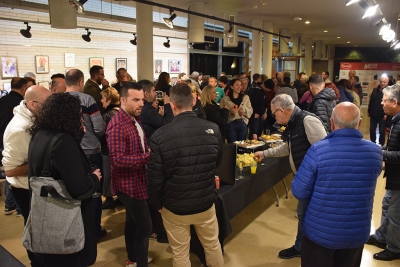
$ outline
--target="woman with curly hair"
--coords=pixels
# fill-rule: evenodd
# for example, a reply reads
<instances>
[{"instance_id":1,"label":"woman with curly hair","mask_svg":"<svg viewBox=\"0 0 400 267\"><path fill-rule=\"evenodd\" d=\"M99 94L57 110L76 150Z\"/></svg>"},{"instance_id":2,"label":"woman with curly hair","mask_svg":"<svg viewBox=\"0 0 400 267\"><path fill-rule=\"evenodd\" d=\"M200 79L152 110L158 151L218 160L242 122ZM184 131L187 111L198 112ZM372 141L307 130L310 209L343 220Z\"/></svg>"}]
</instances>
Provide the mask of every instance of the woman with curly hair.
<instances>
[{"instance_id":1,"label":"woman with curly hair","mask_svg":"<svg viewBox=\"0 0 400 267\"><path fill-rule=\"evenodd\" d=\"M155 86L155 90L158 91L162 91L168 95L169 97L169 92L171 87L170 82L170 77L168 73L167 72L163 72L161 73L160 73L159 77Z\"/></svg>"},{"instance_id":2,"label":"woman with curly hair","mask_svg":"<svg viewBox=\"0 0 400 267\"><path fill-rule=\"evenodd\" d=\"M101 177L99 169L91 171L89 163L80 145L82 139L85 131L81 111L81 104L79 98L75 97L70 94L62 93L58 93L50 96L43 104L35 119L30 131L32 138L29 146L28 155L29 177L35 176L40 177L42 172L47 148L51 139L58 133L64 133L56 142L53 147L50 169L52 177L56 180L63 180L65 186L72 198L81 200L81 212L84 225L85 239L85 243L84 247L81 251L71 254L47 254L35 253L35 257L45 266L63 266L67 267L74 266L88 266L95 263L97 254L97 248L95 240L94 223L94 213L92 199L92 195L99 186L99 181Z\"/></svg>"}]
</instances>

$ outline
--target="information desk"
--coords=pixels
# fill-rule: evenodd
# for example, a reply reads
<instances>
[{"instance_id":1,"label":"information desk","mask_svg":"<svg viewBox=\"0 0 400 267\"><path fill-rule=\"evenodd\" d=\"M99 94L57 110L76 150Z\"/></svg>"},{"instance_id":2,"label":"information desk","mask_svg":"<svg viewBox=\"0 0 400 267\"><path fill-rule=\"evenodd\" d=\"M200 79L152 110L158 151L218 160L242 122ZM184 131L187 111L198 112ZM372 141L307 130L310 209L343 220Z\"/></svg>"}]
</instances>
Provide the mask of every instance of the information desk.
<instances>
[{"instance_id":1,"label":"information desk","mask_svg":"<svg viewBox=\"0 0 400 267\"><path fill-rule=\"evenodd\" d=\"M284 157L278 158L267 158L262 161L266 164L264 166L258 165L256 174L250 174L250 167L243 168L244 179L236 181L236 185L230 185L222 186L218 191L218 199L216 205L216 210L219 227L219 239L223 250L223 246L224 240L232 231L230 220L263 194L271 188L285 177L292 172L290 166L288 156ZM205 257L203 248L198 238L193 226L191 228L191 246L190 251L198 256L203 264L205 265ZM237 176L239 171L237 168Z\"/></svg>"}]
</instances>

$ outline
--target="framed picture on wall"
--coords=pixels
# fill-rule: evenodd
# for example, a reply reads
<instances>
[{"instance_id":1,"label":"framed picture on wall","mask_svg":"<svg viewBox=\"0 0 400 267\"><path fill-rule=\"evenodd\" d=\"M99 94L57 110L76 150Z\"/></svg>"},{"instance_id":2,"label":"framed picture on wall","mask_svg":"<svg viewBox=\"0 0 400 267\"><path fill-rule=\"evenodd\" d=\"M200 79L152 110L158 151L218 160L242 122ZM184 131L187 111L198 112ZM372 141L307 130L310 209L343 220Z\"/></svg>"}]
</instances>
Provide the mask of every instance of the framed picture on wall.
<instances>
[{"instance_id":1,"label":"framed picture on wall","mask_svg":"<svg viewBox=\"0 0 400 267\"><path fill-rule=\"evenodd\" d=\"M179 73L181 69L180 62L180 60L168 60L168 72L171 73Z\"/></svg>"},{"instance_id":2,"label":"framed picture on wall","mask_svg":"<svg viewBox=\"0 0 400 267\"><path fill-rule=\"evenodd\" d=\"M171 79L170 85L173 85L171 86L175 85L175 84L178 80L178 76L176 75L170 75L170 81Z\"/></svg>"},{"instance_id":3,"label":"framed picture on wall","mask_svg":"<svg viewBox=\"0 0 400 267\"><path fill-rule=\"evenodd\" d=\"M15 56L1 56L1 79L10 79L18 76L18 68L17 57Z\"/></svg>"},{"instance_id":4,"label":"framed picture on wall","mask_svg":"<svg viewBox=\"0 0 400 267\"><path fill-rule=\"evenodd\" d=\"M65 53L65 67L68 68L74 68L75 66L75 54L73 53Z\"/></svg>"},{"instance_id":5,"label":"framed picture on wall","mask_svg":"<svg viewBox=\"0 0 400 267\"><path fill-rule=\"evenodd\" d=\"M45 56L39 55L41 56L35 56L36 68L36 73L40 74L45 73L49 73L49 56Z\"/></svg>"},{"instance_id":6,"label":"framed picture on wall","mask_svg":"<svg viewBox=\"0 0 400 267\"><path fill-rule=\"evenodd\" d=\"M90 57L89 60L89 68L90 68L95 65L101 66L104 67L104 58L102 57Z\"/></svg>"},{"instance_id":7,"label":"framed picture on wall","mask_svg":"<svg viewBox=\"0 0 400 267\"><path fill-rule=\"evenodd\" d=\"M155 62L155 73L158 74L162 72L162 60L156 59Z\"/></svg>"},{"instance_id":8,"label":"framed picture on wall","mask_svg":"<svg viewBox=\"0 0 400 267\"><path fill-rule=\"evenodd\" d=\"M123 68L127 69L127 58L116 58L116 70L117 70L121 68Z\"/></svg>"},{"instance_id":9,"label":"framed picture on wall","mask_svg":"<svg viewBox=\"0 0 400 267\"><path fill-rule=\"evenodd\" d=\"M3 89L9 93L11 90L11 83L7 82L6 82L4 83L3 84Z\"/></svg>"},{"instance_id":10,"label":"framed picture on wall","mask_svg":"<svg viewBox=\"0 0 400 267\"><path fill-rule=\"evenodd\" d=\"M49 82L45 81L41 81L43 82L38 82L38 85L42 86L48 89L50 89L50 87Z\"/></svg>"}]
</instances>

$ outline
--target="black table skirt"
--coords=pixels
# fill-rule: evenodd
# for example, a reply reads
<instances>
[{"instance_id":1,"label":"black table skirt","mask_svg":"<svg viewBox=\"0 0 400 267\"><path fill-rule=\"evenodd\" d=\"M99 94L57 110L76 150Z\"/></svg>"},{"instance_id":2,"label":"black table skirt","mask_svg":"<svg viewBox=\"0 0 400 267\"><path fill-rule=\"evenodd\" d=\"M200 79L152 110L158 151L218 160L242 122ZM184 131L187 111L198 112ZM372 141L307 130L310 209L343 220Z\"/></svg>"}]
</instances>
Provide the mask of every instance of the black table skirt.
<instances>
[{"instance_id":1,"label":"black table skirt","mask_svg":"<svg viewBox=\"0 0 400 267\"><path fill-rule=\"evenodd\" d=\"M249 167L243 169L243 173L244 179L236 181L236 185L226 185L221 187L218 191L218 199L216 205L216 211L219 227L219 239L223 250L224 239L233 231L229 221L244 209L285 177L292 172L290 166L288 156L280 158L268 158L263 160L265 166L258 165L256 174L251 174ZM193 226L191 228L191 244L190 251L198 256L201 262L205 265L205 257L204 250L198 238ZM239 172L237 168L237 176Z\"/></svg>"}]
</instances>

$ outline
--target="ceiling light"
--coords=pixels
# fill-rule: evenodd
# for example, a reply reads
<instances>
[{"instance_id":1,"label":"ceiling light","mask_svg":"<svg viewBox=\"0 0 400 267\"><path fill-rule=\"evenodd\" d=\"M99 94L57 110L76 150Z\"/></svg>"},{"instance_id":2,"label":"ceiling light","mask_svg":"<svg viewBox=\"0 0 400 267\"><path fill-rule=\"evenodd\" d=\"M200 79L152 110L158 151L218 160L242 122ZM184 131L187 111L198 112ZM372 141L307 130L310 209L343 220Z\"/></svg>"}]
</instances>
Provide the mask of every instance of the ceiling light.
<instances>
[{"instance_id":1,"label":"ceiling light","mask_svg":"<svg viewBox=\"0 0 400 267\"><path fill-rule=\"evenodd\" d=\"M373 6L368 8L365 12L362 18L363 19L367 17L372 16L374 15L379 5L377 4Z\"/></svg>"},{"instance_id":2,"label":"ceiling light","mask_svg":"<svg viewBox=\"0 0 400 267\"><path fill-rule=\"evenodd\" d=\"M383 26L382 26L380 30L379 35L383 35L386 31L390 30L390 28L391 24L387 24Z\"/></svg>"},{"instance_id":3,"label":"ceiling light","mask_svg":"<svg viewBox=\"0 0 400 267\"><path fill-rule=\"evenodd\" d=\"M393 49L396 50L400 48L400 42L396 44Z\"/></svg>"},{"instance_id":4,"label":"ceiling light","mask_svg":"<svg viewBox=\"0 0 400 267\"><path fill-rule=\"evenodd\" d=\"M83 5L88 1L86 0L69 0L69 4L74 8L78 15L79 14L85 14L85 11Z\"/></svg>"},{"instance_id":5,"label":"ceiling light","mask_svg":"<svg viewBox=\"0 0 400 267\"><path fill-rule=\"evenodd\" d=\"M371 20L370 26L373 27L371 26L375 26L379 24L384 18L384 16L379 14L378 14L374 16Z\"/></svg>"},{"instance_id":6,"label":"ceiling light","mask_svg":"<svg viewBox=\"0 0 400 267\"><path fill-rule=\"evenodd\" d=\"M348 6L359 1L360 0L347 0L346 2L346 6Z\"/></svg>"},{"instance_id":7,"label":"ceiling light","mask_svg":"<svg viewBox=\"0 0 400 267\"><path fill-rule=\"evenodd\" d=\"M130 42L131 44L136 46L137 44L137 38L135 33L132 35L134 35L134 39L132 40L130 40Z\"/></svg>"},{"instance_id":8,"label":"ceiling light","mask_svg":"<svg viewBox=\"0 0 400 267\"><path fill-rule=\"evenodd\" d=\"M256 5L254 5L253 8L256 9L259 7Z\"/></svg>"},{"instance_id":9,"label":"ceiling light","mask_svg":"<svg viewBox=\"0 0 400 267\"><path fill-rule=\"evenodd\" d=\"M294 21L301 21L303 19L300 17L294 17L294 19L293 17Z\"/></svg>"},{"instance_id":10,"label":"ceiling light","mask_svg":"<svg viewBox=\"0 0 400 267\"><path fill-rule=\"evenodd\" d=\"M26 38L31 38L32 36L32 34L30 32L31 26L28 25L28 22L24 22L25 25L26 23L27 27L26 29L21 29L20 31L21 35L25 37Z\"/></svg>"},{"instance_id":11,"label":"ceiling light","mask_svg":"<svg viewBox=\"0 0 400 267\"><path fill-rule=\"evenodd\" d=\"M382 36L382 39L388 42L390 42L394 40L396 35L394 31L390 29L391 30L387 30Z\"/></svg>"},{"instance_id":12,"label":"ceiling light","mask_svg":"<svg viewBox=\"0 0 400 267\"><path fill-rule=\"evenodd\" d=\"M348 44L350 44L350 41L347 41Z\"/></svg>"},{"instance_id":13,"label":"ceiling light","mask_svg":"<svg viewBox=\"0 0 400 267\"><path fill-rule=\"evenodd\" d=\"M174 27L173 20L178 16L175 13L174 14L172 10L171 13L173 13L169 18L163 18L164 23L170 28L173 28Z\"/></svg>"},{"instance_id":14,"label":"ceiling light","mask_svg":"<svg viewBox=\"0 0 400 267\"><path fill-rule=\"evenodd\" d=\"M337 39L340 39L342 37L338 36Z\"/></svg>"},{"instance_id":15,"label":"ceiling light","mask_svg":"<svg viewBox=\"0 0 400 267\"><path fill-rule=\"evenodd\" d=\"M231 24L229 24L229 30L224 31L224 35L229 38L232 38L233 36L232 32L233 28L233 25Z\"/></svg>"},{"instance_id":16,"label":"ceiling light","mask_svg":"<svg viewBox=\"0 0 400 267\"><path fill-rule=\"evenodd\" d=\"M392 48L396 46L399 42L399 40L395 40L391 42L393 43L390 45L390 48Z\"/></svg>"},{"instance_id":17,"label":"ceiling light","mask_svg":"<svg viewBox=\"0 0 400 267\"><path fill-rule=\"evenodd\" d=\"M85 28L85 29L87 32L87 34L83 34L82 37L83 40L87 42L91 42L91 38L90 37L91 33L88 28Z\"/></svg>"},{"instance_id":18,"label":"ceiling light","mask_svg":"<svg viewBox=\"0 0 400 267\"><path fill-rule=\"evenodd\" d=\"M166 37L167 40L168 41L163 43L164 47L169 48L170 48L170 41L168 37Z\"/></svg>"},{"instance_id":19,"label":"ceiling light","mask_svg":"<svg viewBox=\"0 0 400 267\"><path fill-rule=\"evenodd\" d=\"M189 49L193 49L193 47L194 43L189 43L188 47Z\"/></svg>"},{"instance_id":20,"label":"ceiling light","mask_svg":"<svg viewBox=\"0 0 400 267\"><path fill-rule=\"evenodd\" d=\"M322 31L325 33L326 33L329 31L327 30Z\"/></svg>"},{"instance_id":21,"label":"ceiling light","mask_svg":"<svg viewBox=\"0 0 400 267\"><path fill-rule=\"evenodd\" d=\"M310 24L310 21L306 21L305 24Z\"/></svg>"}]
</instances>

